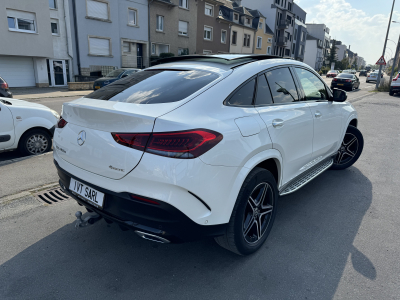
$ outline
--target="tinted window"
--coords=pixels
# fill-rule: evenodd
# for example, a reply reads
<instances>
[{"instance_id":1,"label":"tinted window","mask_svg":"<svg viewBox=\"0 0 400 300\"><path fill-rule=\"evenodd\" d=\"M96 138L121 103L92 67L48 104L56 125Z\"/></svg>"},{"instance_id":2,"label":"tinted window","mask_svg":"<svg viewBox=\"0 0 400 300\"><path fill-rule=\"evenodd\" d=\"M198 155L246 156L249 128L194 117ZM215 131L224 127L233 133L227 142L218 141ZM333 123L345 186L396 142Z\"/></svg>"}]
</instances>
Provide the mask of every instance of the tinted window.
<instances>
[{"instance_id":1,"label":"tinted window","mask_svg":"<svg viewBox=\"0 0 400 300\"><path fill-rule=\"evenodd\" d=\"M252 105L253 95L254 95L255 79L252 79L241 87L240 89L235 92L233 96L229 99L228 103L232 105Z\"/></svg>"},{"instance_id":2,"label":"tinted window","mask_svg":"<svg viewBox=\"0 0 400 300\"><path fill-rule=\"evenodd\" d=\"M273 70L266 73L266 75L273 98L274 103L286 103L296 101L298 101L298 96L294 82L291 74L288 68L281 68L279 69Z\"/></svg>"},{"instance_id":3,"label":"tinted window","mask_svg":"<svg viewBox=\"0 0 400 300\"><path fill-rule=\"evenodd\" d=\"M353 75L349 74L340 74L336 77L339 78L345 78L352 79L353 77Z\"/></svg>"},{"instance_id":4,"label":"tinted window","mask_svg":"<svg viewBox=\"0 0 400 300\"><path fill-rule=\"evenodd\" d=\"M305 100L324 100L328 99L327 93L325 87L325 86L317 76L311 72L304 69L299 68L295 68L297 74L299 78L305 94Z\"/></svg>"},{"instance_id":5,"label":"tinted window","mask_svg":"<svg viewBox=\"0 0 400 300\"><path fill-rule=\"evenodd\" d=\"M124 75L128 75L128 76L132 74L137 72L137 70L127 70L129 71L125 71Z\"/></svg>"},{"instance_id":6,"label":"tinted window","mask_svg":"<svg viewBox=\"0 0 400 300\"><path fill-rule=\"evenodd\" d=\"M201 71L150 70L135 73L127 77L121 79L98 90L84 97L94 99L141 104L167 103L172 102L179 101L189 96L213 81L218 78L217 74L211 72Z\"/></svg>"},{"instance_id":7,"label":"tinted window","mask_svg":"<svg viewBox=\"0 0 400 300\"><path fill-rule=\"evenodd\" d=\"M260 76L259 75L257 82L257 94L255 104L258 105L262 105L271 104L273 103L271 93L265 76L264 74Z\"/></svg>"}]
</instances>

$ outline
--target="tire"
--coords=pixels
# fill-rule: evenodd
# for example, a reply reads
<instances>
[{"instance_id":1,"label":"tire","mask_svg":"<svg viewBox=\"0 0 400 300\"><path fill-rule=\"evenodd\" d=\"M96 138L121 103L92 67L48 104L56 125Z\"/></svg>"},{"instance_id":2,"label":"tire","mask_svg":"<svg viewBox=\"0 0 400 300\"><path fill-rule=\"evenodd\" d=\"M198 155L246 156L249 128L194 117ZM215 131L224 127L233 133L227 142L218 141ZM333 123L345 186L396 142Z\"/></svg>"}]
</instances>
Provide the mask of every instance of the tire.
<instances>
[{"instance_id":1,"label":"tire","mask_svg":"<svg viewBox=\"0 0 400 300\"><path fill-rule=\"evenodd\" d=\"M257 167L251 171L244 181L239 193L229 222L224 235L215 238L216 242L221 246L226 249L240 255L248 255L253 253L260 249L266 240L271 230L277 211L276 207L278 196L277 184L273 175L267 170ZM260 230L257 228L263 228Z\"/></svg>"},{"instance_id":2,"label":"tire","mask_svg":"<svg viewBox=\"0 0 400 300\"><path fill-rule=\"evenodd\" d=\"M353 165L357 161L361 154L363 149L364 143L363 135L356 127L349 125L346 132L343 140L339 149L339 151L335 158L331 169L336 170L342 170L347 168Z\"/></svg>"},{"instance_id":3,"label":"tire","mask_svg":"<svg viewBox=\"0 0 400 300\"><path fill-rule=\"evenodd\" d=\"M389 94L390 96L394 96L394 92L391 90L390 89Z\"/></svg>"},{"instance_id":4,"label":"tire","mask_svg":"<svg viewBox=\"0 0 400 300\"><path fill-rule=\"evenodd\" d=\"M34 129L28 131L24 133L20 140L19 145L19 151L24 155L37 155L49 152L52 146L52 141L51 137L45 130L39 129Z\"/></svg>"}]
</instances>

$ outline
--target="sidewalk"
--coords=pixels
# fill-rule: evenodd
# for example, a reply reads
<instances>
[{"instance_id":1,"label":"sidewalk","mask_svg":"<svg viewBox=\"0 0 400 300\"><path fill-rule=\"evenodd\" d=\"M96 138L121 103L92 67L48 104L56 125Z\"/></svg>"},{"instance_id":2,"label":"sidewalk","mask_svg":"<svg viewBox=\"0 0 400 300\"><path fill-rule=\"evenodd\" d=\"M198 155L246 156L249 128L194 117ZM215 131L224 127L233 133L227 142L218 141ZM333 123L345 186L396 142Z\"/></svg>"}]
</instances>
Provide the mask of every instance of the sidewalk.
<instances>
[{"instance_id":1,"label":"sidewalk","mask_svg":"<svg viewBox=\"0 0 400 300\"><path fill-rule=\"evenodd\" d=\"M84 96L92 92L92 90L76 91L69 91L67 87L52 87L44 88L30 87L28 88L10 88L11 92L12 92L15 99L35 99L50 98L69 97L73 97Z\"/></svg>"}]
</instances>

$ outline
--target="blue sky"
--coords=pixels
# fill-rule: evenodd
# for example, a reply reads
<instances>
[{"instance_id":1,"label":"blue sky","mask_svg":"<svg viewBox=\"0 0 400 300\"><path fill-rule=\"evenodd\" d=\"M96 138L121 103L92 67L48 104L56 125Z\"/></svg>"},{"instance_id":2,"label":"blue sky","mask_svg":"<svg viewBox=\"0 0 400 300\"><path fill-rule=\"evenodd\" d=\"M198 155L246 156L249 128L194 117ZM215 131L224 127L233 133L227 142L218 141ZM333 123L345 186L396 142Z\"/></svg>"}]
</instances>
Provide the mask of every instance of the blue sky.
<instances>
[{"instance_id":1,"label":"blue sky","mask_svg":"<svg viewBox=\"0 0 400 300\"><path fill-rule=\"evenodd\" d=\"M383 47L391 8L393 1L391 0L293 0L308 13L306 23L325 23L330 29L330 33L331 37L341 41L348 46L351 45L351 50L357 53L365 59L368 64L374 64L382 54ZM389 35L389 39L397 43L400 32L400 24L392 23ZM393 57L396 49L395 43L388 41L387 47L389 48L385 54L386 59ZM400 22L400 0L395 5L392 20L396 20Z\"/></svg>"}]
</instances>

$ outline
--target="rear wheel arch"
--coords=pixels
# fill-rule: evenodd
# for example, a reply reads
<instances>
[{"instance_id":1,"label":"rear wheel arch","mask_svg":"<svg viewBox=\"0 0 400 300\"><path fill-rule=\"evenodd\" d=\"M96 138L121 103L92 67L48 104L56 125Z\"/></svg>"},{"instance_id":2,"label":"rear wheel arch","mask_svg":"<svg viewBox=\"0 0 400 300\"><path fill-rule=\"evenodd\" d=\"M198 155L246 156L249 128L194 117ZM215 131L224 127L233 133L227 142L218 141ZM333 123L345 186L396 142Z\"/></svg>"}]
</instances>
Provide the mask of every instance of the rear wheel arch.
<instances>
[{"instance_id":1,"label":"rear wheel arch","mask_svg":"<svg viewBox=\"0 0 400 300\"><path fill-rule=\"evenodd\" d=\"M274 177L278 186L279 186L281 170L280 164L278 160L273 158L269 158L261 162L253 168L261 168L269 171Z\"/></svg>"},{"instance_id":2,"label":"rear wheel arch","mask_svg":"<svg viewBox=\"0 0 400 300\"><path fill-rule=\"evenodd\" d=\"M358 122L358 120L356 119L352 119L349 124L350 127L350 125L357 128Z\"/></svg>"}]
</instances>

